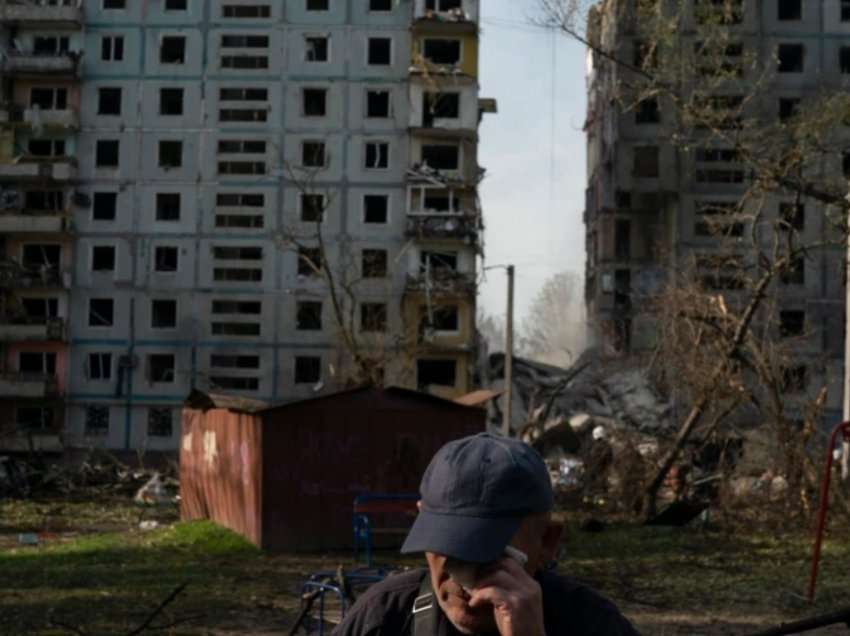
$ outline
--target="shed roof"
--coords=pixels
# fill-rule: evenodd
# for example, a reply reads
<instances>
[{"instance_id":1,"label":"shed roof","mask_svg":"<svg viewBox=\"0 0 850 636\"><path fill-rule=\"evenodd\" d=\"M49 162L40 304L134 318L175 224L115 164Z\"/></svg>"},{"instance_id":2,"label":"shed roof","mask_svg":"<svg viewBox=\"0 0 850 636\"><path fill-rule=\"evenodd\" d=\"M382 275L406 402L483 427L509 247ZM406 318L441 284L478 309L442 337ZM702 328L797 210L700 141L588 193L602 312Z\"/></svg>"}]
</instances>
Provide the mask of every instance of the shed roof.
<instances>
[{"instance_id":1,"label":"shed roof","mask_svg":"<svg viewBox=\"0 0 850 636\"><path fill-rule=\"evenodd\" d=\"M188 407L202 410L221 409L255 414L282 411L290 408L303 406L312 403L324 403L355 394L373 393L377 396L388 396L439 408L457 410L466 410L474 407L468 405L414 390L397 387L378 388L369 386L363 386L296 401L270 404L257 400L242 397L216 393L207 393L194 389L186 399L184 403Z\"/></svg>"}]
</instances>

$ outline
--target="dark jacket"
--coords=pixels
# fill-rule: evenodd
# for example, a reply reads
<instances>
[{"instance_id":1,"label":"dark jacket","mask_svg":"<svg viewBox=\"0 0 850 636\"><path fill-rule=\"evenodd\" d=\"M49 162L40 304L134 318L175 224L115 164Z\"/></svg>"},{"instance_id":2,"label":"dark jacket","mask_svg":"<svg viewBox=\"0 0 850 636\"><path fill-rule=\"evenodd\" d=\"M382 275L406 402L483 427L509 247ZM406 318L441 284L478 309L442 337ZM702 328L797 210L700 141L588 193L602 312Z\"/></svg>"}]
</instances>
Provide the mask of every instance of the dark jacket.
<instances>
[{"instance_id":1,"label":"dark jacket","mask_svg":"<svg viewBox=\"0 0 850 636\"><path fill-rule=\"evenodd\" d=\"M585 586L569 578L550 572L545 572L535 577L542 587L546 636L639 636L637 632L612 603ZM402 636L412 633L412 605L419 592L426 570L414 570L391 576L370 588L357 602L347 614L344 620L333 632L333 636ZM436 616L436 636L455 636L459 634L435 604Z\"/></svg>"}]
</instances>

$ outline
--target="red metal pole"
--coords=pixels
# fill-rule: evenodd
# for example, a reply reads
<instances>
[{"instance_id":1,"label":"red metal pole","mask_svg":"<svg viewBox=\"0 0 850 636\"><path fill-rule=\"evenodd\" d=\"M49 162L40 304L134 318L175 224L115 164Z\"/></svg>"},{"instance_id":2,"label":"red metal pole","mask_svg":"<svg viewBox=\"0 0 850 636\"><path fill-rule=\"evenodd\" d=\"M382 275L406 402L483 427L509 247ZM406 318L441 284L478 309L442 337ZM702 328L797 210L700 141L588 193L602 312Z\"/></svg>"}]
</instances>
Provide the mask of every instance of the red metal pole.
<instances>
[{"instance_id":1,"label":"red metal pole","mask_svg":"<svg viewBox=\"0 0 850 636\"><path fill-rule=\"evenodd\" d=\"M833 451L839 434L843 434L844 439L850 439L850 422L843 422L835 428L830 438L830 442L827 450L826 465L821 488L817 527L811 571L808 595L810 605L814 600L822 543L829 503L828 498L833 460Z\"/></svg>"}]
</instances>

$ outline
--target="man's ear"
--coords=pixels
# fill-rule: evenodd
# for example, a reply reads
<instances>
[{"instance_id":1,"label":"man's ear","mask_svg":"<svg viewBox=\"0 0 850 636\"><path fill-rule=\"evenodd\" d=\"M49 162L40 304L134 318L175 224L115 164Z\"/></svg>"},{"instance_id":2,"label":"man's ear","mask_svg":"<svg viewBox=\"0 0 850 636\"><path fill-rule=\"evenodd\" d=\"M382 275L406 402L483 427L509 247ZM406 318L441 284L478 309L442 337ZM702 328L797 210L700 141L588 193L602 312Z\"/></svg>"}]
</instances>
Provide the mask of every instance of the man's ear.
<instances>
[{"instance_id":1,"label":"man's ear","mask_svg":"<svg viewBox=\"0 0 850 636\"><path fill-rule=\"evenodd\" d=\"M418 500L416 504L417 509L420 513L422 508L422 504L421 500Z\"/></svg>"},{"instance_id":2,"label":"man's ear","mask_svg":"<svg viewBox=\"0 0 850 636\"><path fill-rule=\"evenodd\" d=\"M543 563L548 563L555 560L557 549L560 543L564 528L563 522L553 519L548 522L543 533L542 540L541 559Z\"/></svg>"}]
</instances>

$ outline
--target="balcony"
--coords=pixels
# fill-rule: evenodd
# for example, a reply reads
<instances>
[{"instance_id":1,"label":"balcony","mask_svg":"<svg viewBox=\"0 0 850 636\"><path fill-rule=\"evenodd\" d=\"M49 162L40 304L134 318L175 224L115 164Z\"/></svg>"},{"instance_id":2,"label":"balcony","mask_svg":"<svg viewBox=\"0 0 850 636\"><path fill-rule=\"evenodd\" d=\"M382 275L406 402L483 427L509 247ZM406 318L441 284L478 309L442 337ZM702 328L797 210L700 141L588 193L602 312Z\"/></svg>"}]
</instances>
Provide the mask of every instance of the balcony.
<instances>
[{"instance_id":1,"label":"balcony","mask_svg":"<svg viewBox=\"0 0 850 636\"><path fill-rule=\"evenodd\" d=\"M54 397L58 396L58 384L55 375L26 374L14 373L0 374L0 398L31 399Z\"/></svg>"},{"instance_id":2,"label":"balcony","mask_svg":"<svg viewBox=\"0 0 850 636\"><path fill-rule=\"evenodd\" d=\"M34 128L42 128L66 130L79 130L79 112L73 109L59 110L48 110L37 108L28 108L15 104L0 105L0 125L7 125Z\"/></svg>"},{"instance_id":3,"label":"balcony","mask_svg":"<svg viewBox=\"0 0 850 636\"><path fill-rule=\"evenodd\" d=\"M67 181L75 179L77 174L77 167L76 160L70 157L47 157L19 156L0 164L0 179L21 180L42 180Z\"/></svg>"},{"instance_id":4,"label":"balcony","mask_svg":"<svg viewBox=\"0 0 850 636\"><path fill-rule=\"evenodd\" d=\"M12 316L0 316L0 341L7 342L48 341L54 340L63 341L65 337L65 321L61 318L20 318Z\"/></svg>"},{"instance_id":5,"label":"balcony","mask_svg":"<svg viewBox=\"0 0 850 636\"><path fill-rule=\"evenodd\" d=\"M7 433L0 437L0 452L15 453L34 452L45 453L60 453L65 449L59 434L44 430L37 430L35 431L21 431L11 435Z\"/></svg>"},{"instance_id":6,"label":"balcony","mask_svg":"<svg viewBox=\"0 0 850 636\"><path fill-rule=\"evenodd\" d=\"M478 218L470 215L450 214L426 214L412 214L408 216L407 221L406 235L410 238L427 239L449 239L462 240L469 244L475 242L478 236L479 230Z\"/></svg>"},{"instance_id":7,"label":"balcony","mask_svg":"<svg viewBox=\"0 0 850 636\"><path fill-rule=\"evenodd\" d=\"M476 30L479 17L479 0L415 0L414 17L416 21L429 25L436 25L455 30Z\"/></svg>"},{"instance_id":8,"label":"balcony","mask_svg":"<svg viewBox=\"0 0 850 636\"><path fill-rule=\"evenodd\" d=\"M412 294L427 293L435 295L466 296L475 294L477 285L474 275L449 269L437 268L408 275L406 286L406 292Z\"/></svg>"},{"instance_id":9,"label":"balcony","mask_svg":"<svg viewBox=\"0 0 850 636\"><path fill-rule=\"evenodd\" d=\"M6 51L2 61L2 71L8 76L39 76L46 75L54 77L68 77L77 78L80 54L72 52L53 54L37 54L28 52Z\"/></svg>"},{"instance_id":10,"label":"balcony","mask_svg":"<svg viewBox=\"0 0 850 636\"><path fill-rule=\"evenodd\" d=\"M15 26L55 27L72 28L79 28L83 18L83 9L79 6L55 6L37 5L33 3L17 3L13 4L11 0L0 5L0 24ZM79 5L79 2L69 2L68 5Z\"/></svg>"},{"instance_id":11,"label":"balcony","mask_svg":"<svg viewBox=\"0 0 850 636\"><path fill-rule=\"evenodd\" d=\"M45 266L41 268L23 266L13 261L8 260L0 262L0 288L5 289L70 289L71 275L70 271Z\"/></svg>"},{"instance_id":12,"label":"balcony","mask_svg":"<svg viewBox=\"0 0 850 636\"><path fill-rule=\"evenodd\" d=\"M60 211L53 212L25 210L0 210L0 234L43 233L67 233L70 229L71 221L69 216Z\"/></svg>"}]
</instances>

